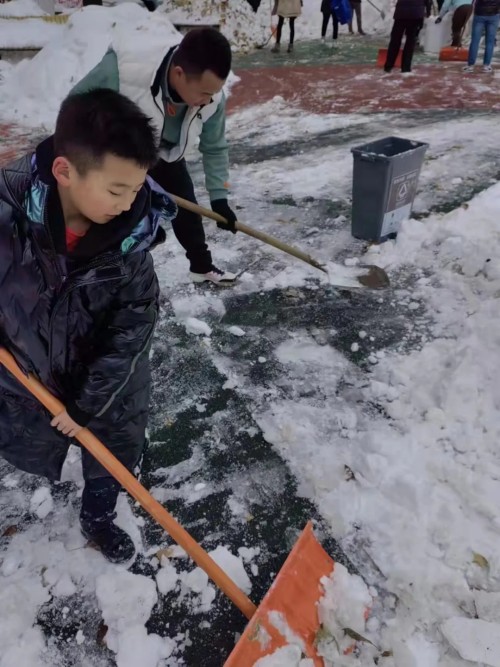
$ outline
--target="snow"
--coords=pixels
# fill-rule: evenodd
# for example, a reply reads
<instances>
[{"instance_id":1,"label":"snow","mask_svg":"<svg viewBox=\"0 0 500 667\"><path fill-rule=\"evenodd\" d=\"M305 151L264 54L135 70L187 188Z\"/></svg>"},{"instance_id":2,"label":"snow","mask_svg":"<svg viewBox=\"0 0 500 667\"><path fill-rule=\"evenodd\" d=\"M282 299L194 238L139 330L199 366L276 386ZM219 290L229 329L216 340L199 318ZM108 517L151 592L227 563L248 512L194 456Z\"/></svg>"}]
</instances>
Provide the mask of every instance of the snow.
<instances>
[{"instance_id":1,"label":"snow","mask_svg":"<svg viewBox=\"0 0 500 667\"><path fill-rule=\"evenodd\" d=\"M12 1L0 4L0 18L9 17L27 17L46 16L47 14L35 0L10 0ZM13 23L8 26L12 27Z\"/></svg>"},{"instance_id":2,"label":"snow","mask_svg":"<svg viewBox=\"0 0 500 667\"><path fill-rule=\"evenodd\" d=\"M42 49L47 46L50 48L54 42L58 42L64 33L64 26L61 24L48 22L44 21L40 18L26 18L21 20L3 19L0 16L0 49L26 49L33 50ZM24 72L28 67L29 60L24 62L25 68L19 66L19 72ZM15 66L12 70L16 70ZM10 69L7 73L11 73Z\"/></svg>"},{"instance_id":3,"label":"snow","mask_svg":"<svg viewBox=\"0 0 500 667\"><path fill-rule=\"evenodd\" d=\"M216 549L209 552L212 558L229 576L237 584L240 589L248 595L251 591L252 585L243 565L242 558L236 556L226 547L219 545Z\"/></svg>"},{"instance_id":4,"label":"snow","mask_svg":"<svg viewBox=\"0 0 500 667\"><path fill-rule=\"evenodd\" d=\"M236 326L232 326L228 328L229 333L230 333L235 336L240 337L241 337L245 335L245 331L241 328Z\"/></svg>"},{"instance_id":5,"label":"snow","mask_svg":"<svg viewBox=\"0 0 500 667\"><path fill-rule=\"evenodd\" d=\"M329 576L322 577L321 584L324 591L318 602L318 613L320 628L317 639L317 652L323 659L325 667L352 667L360 664L359 657L361 653L367 665L375 647L369 644L357 647L355 654L356 644L345 630L353 631L363 637L366 633L366 620L373 601L372 597L364 581L357 575L350 574L344 566L337 563ZM286 639L288 645L261 659L255 664L261 667L312 667L313 661L304 656L304 646L302 640L292 632L279 612L270 612L269 619Z\"/></svg>"},{"instance_id":6,"label":"snow","mask_svg":"<svg viewBox=\"0 0 500 667\"><path fill-rule=\"evenodd\" d=\"M49 130L53 128L60 104L74 86L101 60L114 39L136 40L139 33L141 40L166 37L178 34L164 14L148 12L144 7L128 2L112 8L90 6L73 12L67 23L62 25L49 23L36 19L28 19L20 21L9 21L9 30L3 30L0 46L12 48L46 46L33 59L22 61L17 65L7 69L0 83L0 112L3 119L14 120L26 124L45 125ZM14 42L19 37L23 43ZM40 99L44 99L44 104L40 106Z\"/></svg>"},{"instance_id":7,"label":"snow","mask_svg":"<svg viewBox=\"0 0 500 667\"><path fill-rule=\"evenodd\" d=\"M136 667L139 663L145 667L156 667L161 659L169 657L175 645L172 640L153 634L148 634L145 625L157 600L156 584L149 578L141 575L135 575L119 568L114 572L98 576L96 580L96 593L104 621L108 627L105 639L107 646L116 653L117 667Z\"/></svg>"},{"instance_id":8,"label":"snow","mask_svg":"<svg viewBox=\"0 0 500 667\"><path fill-rule=\"evenodd\" d=\"M30 510L40 519L45 519L53 509L53 502L50 490L46 487L39 487L34 493L30 501Z\"/></svg>"},{"instance_id":9,"label":"snow","mask_svg":"<svg viewBox=\"0 0 500 667\"><path fill-rule=\"evenodd\" d=\"M165 595L174 590L178 580L178 575L175 567L167 561L164 564L162 561L162 567L156 575L156 580L159 592L163 595Z\"/></svg>"},{"instance_id":10,"label":"snow","mask_svg":"<svg viewBox=\"0 0 500 667\"><path fill-rule=\"evenodd\" d=\"M239 0L228 0L222 11L218 10L217 4L209 0L193 0L188 3L176 3L172 0L167 0L164 4L164 8L172 22L216 23L230 41L234 50L245 51L257 45L265 43L271 32L271 25L276 26L277 18L270 15L274 0L263 0L257 12L253 12L248 2ZM320 10L321 0L304 0L302 13L295 23L296 40L319 39L321 30L322 16ZM362 6L364 30L369 32L388 33L392 24L391 0L380 0L376 5L387 13L386 19L382 20L375 8L366 2ZM347 26L340 26L340 32L347 32ZM289 26L284 25L285 36ZM332 28L330 22L329 35Z\"/></svg>"},{"instance_id":11,"label":"snow","mask_svg":"<svg viewBox=\"0 0 500 667\"><path fill-rule=\"evenodd\" d=\"M292 645L288 645L276 650L271 656L259 659L254 665L254 667L314 667L313 661L309 659L302 659L302 652L299 647Z\"/></svg>"},{"instance_id":12,"label":"snow","mask_svg":"<svg viewBox=\"0 0 500 667\"><path fill-rule=\"evenodd\" d=\"M453 647L457 650L461 657L472 662L479 663L493 667L500 667L500 624L487 622L481 619L457 618L449 619L443 623L442 630L444 635Z\"/></svg>"},{"instance_id":13,"label":"snow","mask_svg":"<svg viewBox=\"0 0 500 667\"><path fill-rule=\"evenodd\" d=\"M193 317L189 317L184 321L184 325L188 333L196 335L210 336L212 332L211 327L205 322Z\"/></svg>"}]
</instances>

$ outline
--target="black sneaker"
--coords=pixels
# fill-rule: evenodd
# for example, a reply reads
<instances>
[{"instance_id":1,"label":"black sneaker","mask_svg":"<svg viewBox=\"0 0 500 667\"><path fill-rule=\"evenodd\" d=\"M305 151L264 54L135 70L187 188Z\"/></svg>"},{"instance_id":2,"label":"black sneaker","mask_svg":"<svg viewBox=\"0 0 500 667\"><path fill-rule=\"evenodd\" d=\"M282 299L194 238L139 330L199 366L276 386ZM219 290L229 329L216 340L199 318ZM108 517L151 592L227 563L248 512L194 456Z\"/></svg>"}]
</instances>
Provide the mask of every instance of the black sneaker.
<instances>
[{"instance_id":1,"label":"black sneaker","mask_svg":"<svg viewBox=\"0 0 500 667\"><path fill-rule=\"evenodd\" d=\"M101 523L99 522L88 522L81 518L81 531L85 538L99 549L108 560L113 563L122 563L130 560L135 554L135 547L133 541L127 533L112 522Z\"/></svg>"}]
</instances>

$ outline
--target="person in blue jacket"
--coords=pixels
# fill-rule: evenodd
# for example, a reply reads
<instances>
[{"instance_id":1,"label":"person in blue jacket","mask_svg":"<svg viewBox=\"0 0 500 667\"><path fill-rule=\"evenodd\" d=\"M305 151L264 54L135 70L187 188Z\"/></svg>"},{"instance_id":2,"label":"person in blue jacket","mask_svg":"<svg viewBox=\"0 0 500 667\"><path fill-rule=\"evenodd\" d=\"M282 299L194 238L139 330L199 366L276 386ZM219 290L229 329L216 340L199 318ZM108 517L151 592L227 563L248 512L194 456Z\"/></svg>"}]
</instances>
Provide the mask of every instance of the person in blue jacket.
<instances>
[{"instance_id":1,"label":"person in blue jacket","mask_svg":"<svg viewBox=\"0 0 500 667\"><path fill-rule=\"evenodd\" d=\"M467 23L472 13L472 0L444 0L438 16L435 23L440 23L444 17L449 11L453 11L452 26L452 37L451 46L459 48L462 46L462 37Z\"/></svg>"}]
</instances>

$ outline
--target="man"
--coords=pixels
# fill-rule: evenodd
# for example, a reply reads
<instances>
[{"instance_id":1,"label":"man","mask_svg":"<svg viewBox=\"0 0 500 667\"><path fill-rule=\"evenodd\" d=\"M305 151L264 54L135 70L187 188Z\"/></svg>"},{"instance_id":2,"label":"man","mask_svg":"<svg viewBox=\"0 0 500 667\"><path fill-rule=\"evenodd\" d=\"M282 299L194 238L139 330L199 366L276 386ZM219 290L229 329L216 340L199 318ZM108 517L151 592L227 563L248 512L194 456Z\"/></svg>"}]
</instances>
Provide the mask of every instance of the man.
<instances>
[{"instance_id":1,"label":"man","mask_svg":"<svg viewBox=\"0 0 500 667\"><path fill-rule=\"evenodd\" d=\"M188 32L181 41L176 36L163 38L160 44L149 36L140 43L116 39L102 60L71 92L78 93L99 87L111 88L129 97L153 120L160 138L160 161L149 173L166 191L196 203L194 188L184 157L187 150L198 142L203 161L206 187L209 193L212 209L228 221L227 225L218 222L218 227L235 232L236 215L228 205L228 147L225 135L225 98L222 90L231 68L231 50L228 40L218 31L211 28L200 28ZM190 276L194 283L210 282L224 287L234 283L236 276L215 266L205 240L201 216L181 209L172 224L176 237L186 251L190 266Z\"/></svg>"}]
</instances>

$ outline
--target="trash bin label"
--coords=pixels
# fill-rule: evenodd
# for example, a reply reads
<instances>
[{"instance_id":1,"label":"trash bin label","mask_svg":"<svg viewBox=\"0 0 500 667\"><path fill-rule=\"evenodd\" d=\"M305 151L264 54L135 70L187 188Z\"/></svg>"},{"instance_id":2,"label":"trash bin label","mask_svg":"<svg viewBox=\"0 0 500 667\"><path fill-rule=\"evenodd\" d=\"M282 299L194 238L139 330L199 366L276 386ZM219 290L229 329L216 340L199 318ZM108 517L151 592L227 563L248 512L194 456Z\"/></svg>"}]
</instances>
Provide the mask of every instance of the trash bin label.
<instances>
[{"instance_id":1,"label":"trash bin label","mask_svg":"<svg viewBox=\"0 0 500 667\"><path fill-rule=\"evenodd\" d=\"M419 170L415 170L394 178L391 183L387 207L387 211L384 216L382 227L380 235L383 237L389 234L397 233L401 222L410 215L413 201L417 189Z\"/></svg>"}]
</instances>

